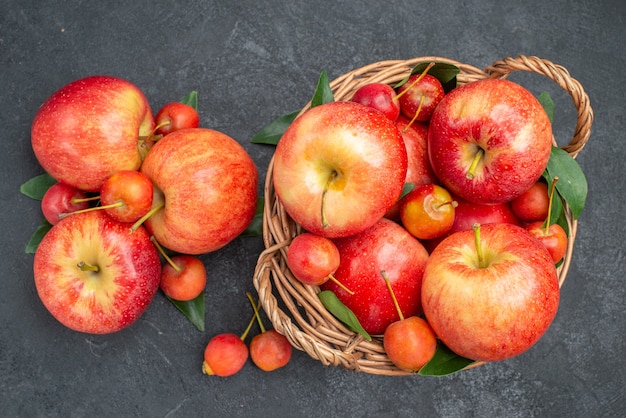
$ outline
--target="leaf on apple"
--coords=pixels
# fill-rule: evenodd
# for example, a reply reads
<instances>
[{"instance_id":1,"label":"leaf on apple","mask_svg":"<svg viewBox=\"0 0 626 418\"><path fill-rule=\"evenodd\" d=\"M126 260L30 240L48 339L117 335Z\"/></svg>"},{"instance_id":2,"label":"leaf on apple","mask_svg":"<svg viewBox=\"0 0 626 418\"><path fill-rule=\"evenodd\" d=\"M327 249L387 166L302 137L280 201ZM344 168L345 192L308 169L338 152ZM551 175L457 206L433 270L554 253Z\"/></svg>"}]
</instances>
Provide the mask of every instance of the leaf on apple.
<instances>
[{"instance_id":1,"label":"leaf on apple","mask_svg":"<svg viewBox=\"0 0 626 418\"><path fill-rule=\"evenodd\" d=\"M371 341L372 339L362 326L352 311L338 299L334 292L328 290L318 292L318 297L326 309L334 316L354 332L361 334L366 340Z\"/></svg>"},{"instance_id":2,"label":"leaf on apple","mask_svg":"<svg viewBox=\"0 0 626 418\"><path fill-rule=\"evenodd\" d=\"M559 178L556 184L556 189L558 193L570 207L573 219L576 220L584 208L588 190L588 184L585 176L580 166L574 158L564 150L553 145L549 161L543 176L550 185L555 177Z\"/></svg>"},{"instance_id":3,"label":"leaf on apple","mask_svg":"<svg viewBox=\"0 0 626 418\"><path fill-rule=\"evenodd\" d=\"M28 254L35 254L36 250L40 243L43 238L52 227L52 226L48 221L44 219L38 226L35 231L32 235L30 239L25 248L25 252Z\"/></svg>"},{"instance_id":4,"label":"leaf on apple","mask_svg":"<svg viewBox=\"0 0 626 418\"><path fill-rule=\"evenodd\" d=\"M166 296L171 302L175 306L183 313L198 330L202 332L205 330L205 300L204 291L194 299L189 301L177 301Z\"/></svg>"},{"instance_id":5,"label":"leaf on apple","mask_svg":"<svg viewBox=\"0 0 626 418\"><path fill-rule=\"evenodd\" d=\"M459 356L453 352L441 342L439 342L435 354L431 360L419 370L418 374L425 376L445 376L454 373L463 369L475 361Z\"/></svg>"},{"instance_id":6,"label":"leaf on apple","mask_svg":"<svg viewBox=\"0 0 626 418\"><path fill-rule=\"evenodd\" d=\"M537 98L541 105L544 109L549 118L551 124L553 123L554 115L554 110L555 108L554 103L549 93L545 91L544 90Z\"/></svg>"},{"instance_id":7,"label":"leaf on apple","mask_svg":"<svg viewBox=\"0 0 626 418\"><path fill-rule=\"evenodd\" d=\"M444 88L444 92L447 93L456 87L457 83L456 77L460 72L460 68L452 64L441 62L435 62L435 65L426 73L433 76L439 80ZM423 62L415 65L409 75L394 86L394 90L406 83L411 75L424 73L423 72L430 63L431 62Z\"/></svg>"},{"instance_id":8,"label":"leaf on apple","mask_svg":"<svg viewBox=\"0 0 626 418\"><path fill-rule=\"evenodd\" d=\"M264 128L251 139L251 143L261 144L276 145L285 131L296 118L300 111L294 111L279 117L274 120Z\"/></svg>"},{"instance_id":9,"label":"leaf on apple","mask_svg":"<svg viewBox=\"0 0 626 418\"><path fill-rule=\"evenodd\" d=\"M188 105L192 107L197 111L198 109L198 96L197 91L191 91L191 92L182 98L181 97L180 102Z\"/></svg>"},{"instance_id":10,"label":"leaf on apple","mask_svg":"<svg viewBox=\"0 0 626 418\"><path fill-rule=\"evenodd\" d=\"M248 227L239 235L245 237L254 237L262 235L263 220L264 202L264 197L259 197L257 202L256 211L254 216L251 222Z\"/></svg>"},{"instance_id":11,"label":"leaf on apple","mask_svg":"<svg viewBox=\"0 0 626 418\"><path fill-rule=\"evenodd\" d=\"M36 200L41 200L48 189L58 181L46 173L43 174L39 175L32 178L27 181L20 186L20 192L26 196Z\"/></svg>"}]
</instances>

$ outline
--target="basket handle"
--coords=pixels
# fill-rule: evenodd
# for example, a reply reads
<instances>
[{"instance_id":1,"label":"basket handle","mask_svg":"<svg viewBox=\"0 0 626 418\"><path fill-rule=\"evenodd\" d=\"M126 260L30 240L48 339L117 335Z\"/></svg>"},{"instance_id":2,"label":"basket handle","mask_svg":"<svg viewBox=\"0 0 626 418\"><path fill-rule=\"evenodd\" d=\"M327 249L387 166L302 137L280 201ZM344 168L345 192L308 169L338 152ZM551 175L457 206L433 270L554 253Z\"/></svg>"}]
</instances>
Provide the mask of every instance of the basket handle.
<instances>
[{"instance_id":1,"label":"basket handle","mask_svg":"<svg viewBox=\"0 0 626 418\"><path fill-rule=\"evenodd\" d=\"M582 150L589 138L594 117L593 111L590 105L589 98L582 86L577 80L571 77L567 69L560 65L555 64L550 61L533 56L525 56L521 55L516 58L508 57L502 60L495 61L492 65L486 67L486 72L493 78L506 78L512 71L526 71L541 74L553 80L570 95L577 110L577 122L573 137L568 145L561 147L575 158L581 150Z\"/></svg>"}]
</instances>

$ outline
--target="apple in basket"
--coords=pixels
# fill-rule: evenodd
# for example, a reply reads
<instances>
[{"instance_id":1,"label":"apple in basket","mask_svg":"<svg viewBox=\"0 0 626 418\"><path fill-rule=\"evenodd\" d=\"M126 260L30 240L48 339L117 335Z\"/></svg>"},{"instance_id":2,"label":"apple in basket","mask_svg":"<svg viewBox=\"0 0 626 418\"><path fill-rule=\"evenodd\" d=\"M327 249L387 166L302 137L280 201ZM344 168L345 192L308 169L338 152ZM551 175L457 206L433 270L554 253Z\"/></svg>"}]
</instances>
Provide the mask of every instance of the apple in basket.
<instances>
[{"instance_id":1,"label":"apple in basket","mask_svg":"<svg viewBox=\"0 0 626 418\"><path fill-rule=\"evenodd\" d=\"M295 120L283 134L275 151L273 167L273 182L277 196L292 219L310 232L330 238L352 235L362 231L376 223L397 200L401 194L407 170L407 153L402 136L394 123L381 112L359 103L342 101L323 104L309 109Z\"/></svg>"},{"instance_id":2,"label":"apple in basket","mask_svg":"<svg viewBox=\"0 0 626 418\"><path fill-rule=\"evenodd\" d=\"M504 223L475 225L473 230L456 232L441 242L431 254L425 268L421 290L423 310L426 318L441 341L458 355L478 361L494 361L503 360L520 354L535 344L546 331L557 313L560 292L555 264L545 247L529 232L520 226Z\"/></svg>"},{"instance_id":3,"label":"apple in basket","mask_svg":"<svg viewBox=\"0 0 626 418\"><path fill-rule=\"evenodd\" d=\"M383 217L376 224L362 232L345 238L333 239L340 253L340 263L334 275L338 282L328 281L320 287L325 290L332 290L337 296L355 315L365 330L371 334L382 335L389 324L398 321L400 317L386 282L386 277L396 298L401 312L407 317L421 314L422 310L420 296L423 273L429 255L422 244L400 225Z\"/></svg>"},{"instance_id":4,"label":"apple in basket","mask_svg":"<svg viewBox=\"0 0 626 418\"><path fill-rule=\"evenodd\" d=\"M44 102L35 115L31 129L31 142L36 158L47 173L59 181L79 189L89 191L98 191L106 179L116 172L122 170L138 170L149 145L143 137L149 137L154 127L154 119L148 101L138 87L126 80L109 76L91 76L71 82L54 93Z\"/></svg>"},{"instance_id":5,"label":"apple in basket","mask_svg":"<svg viewBox=\"0 0 626 418\"><path fill-rule=\"evenodd\" d=\"M153 181L155 192L150 217L144 222L147 228L161 245L173 251L188 254L200 254L214 251L226 245L242 233L252 220L256 211L258 176L255 164L247 152L237 141L225 134L215 130L203 128L187 128L172 132L160 139L148 153L140 170Z\"/></svg>"},{"instance_id":6,"label":"apple in basket","mask_svg":"<svg viewBox=\"0 0 626 418\"><path fill-rule=\"evenodd\" d=\"M95 334L105 334L118 331L134 323L149 305L158 289L161 271L159 254L145 229L141 227L130 234L130 224L115 221L102 210L73 214L62 219L45 235L35 253L33 270L36 289L43 304L56 319L67 327L76 331Z\"/></svg>"},{"instance_id":7,"label":"apple in basket","mask_svg":"<svg viewBox=\"0 0 626 418\"><path fill-rule=\"evenodd\" d=\"M548 162L552 145L552 133L550 120L540 103L528 90L516 83L503 79L486 79L469 83L454 89L445 96L434 111L430 121L428 143L430 160L435 174L449 191L471 202L492 204L510 201L524 192L540 178Z\"/></svg>"}]
</instances>

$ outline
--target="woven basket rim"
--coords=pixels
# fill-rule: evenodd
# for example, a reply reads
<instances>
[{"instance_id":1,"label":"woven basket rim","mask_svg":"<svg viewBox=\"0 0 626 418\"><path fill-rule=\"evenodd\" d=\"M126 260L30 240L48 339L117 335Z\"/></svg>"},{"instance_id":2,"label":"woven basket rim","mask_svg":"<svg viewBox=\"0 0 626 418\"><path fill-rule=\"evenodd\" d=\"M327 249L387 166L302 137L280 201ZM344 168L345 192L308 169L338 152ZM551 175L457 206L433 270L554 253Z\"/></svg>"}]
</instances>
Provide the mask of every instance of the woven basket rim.
<instances>
[{"instance_id":1,"label":"woven basket rim","mask_svg":"<svg viewBox=\"0 0 626 418\"><path fill-rule=\"evenodd\" d=\"M288 215L276 197L272 181L274 157L272 157L266 174L264 192L263 233L264 251L259 255L253 278L253 283L259 295L260 304L275 329L287 337L292 345L325 365L340 366L346 369L380 375L397 376L412 374L407 371L396 368L385 353L380 336L369 341L349 330L325 309L317 296L318 288L301 284L290 272L286 262L286 251L291 240L302 230ZM534 56L508 57L482 69L450 59L437 56L426 56L403 60L393 60L379 61L351 71L331 81L330 85L336 100L349 100L356 89L364 84L372 82L395 83L407 77L414 66L423 62L443 62L455 65L462 71L456 76L459 85L486 78L505 78L515 71L527 71L548 77L569 93L578 112L574 134L569 144L560 147L575 158L584 147L590 136L593 114L588 97L580 83L572 77L564 67ZM566 205L566 217L569 228L568 247L563 261L557 269L559 286L563 285L571 263L578 224ZM300 113L305 112L310 106L310 101L302 109ZM484 363L476 362L468 367L475 367Z\"/></svg>"}]
</instances>

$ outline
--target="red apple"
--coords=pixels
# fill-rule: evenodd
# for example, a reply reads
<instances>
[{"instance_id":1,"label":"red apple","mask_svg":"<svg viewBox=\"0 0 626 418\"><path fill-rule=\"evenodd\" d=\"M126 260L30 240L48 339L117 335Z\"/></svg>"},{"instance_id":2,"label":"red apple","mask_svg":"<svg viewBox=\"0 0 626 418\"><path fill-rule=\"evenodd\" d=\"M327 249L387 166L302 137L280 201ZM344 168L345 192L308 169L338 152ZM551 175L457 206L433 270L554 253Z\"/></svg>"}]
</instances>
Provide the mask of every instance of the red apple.
<instances>
[{"instance_id":1,"label":"red apple","mask_svg":"<svg viewBox=\"0 0 626 418\"><path fill-rule=\"evenodd\" d=\"M494 361L503 360L523 353L536 343L548 328L557 312L560 294L557 273L551 257L543 245L522 227L510 224L501 223L481 226L475 231L463 231L453 234L440 243L430 256L424 274L421 294L424 312L427 320L443 343L454 352L460 356L479 361Z\"/></svg>"},{"instance_id":2,"label":"red apple","mask_svg":"<svg viewBox=\"0 0 626 418\"><path fill-rule=\"evenodd\" d=\"M401 310L406 317L421 314L420 292L423 272L428 258L428 253L419 241L412 236L401 226L383 217L376 224L362 232L355 235L334 240L339 250L341 262L335 274L336 279L353 291L352 295L330 280L321 287L326 290L332 290L337 296L355 315L365 330L371 334L383 334L388 325L400 319L396 308L385 281L384 274L388 277Z\"/></svg>"},{"instance_id":3,"label":"red apple","mask_svg":"<svg viewBox=\"0 0 626 418\"><path fill-rule=\"evenodd\" d=\"M198 113L195 108L187 104L180 102L171 102L164 105L158 112L155 118L155 122L157 127L156 133L162 135L166 135L177 130L188 128L198 128L200 122Z\"/></svg>"},{"instance_id":4,"label":"red apple","mask_svg":"<svg viewBox=\"0 0 626 418\"><path fill-rule=\"evenodd\" d=\"M96 211L76 214L62 219L45 235L35 253L33 270L37 292L44 305L57 320L67 327L76 331L95 334L103 334L116 332L134 323L149 305L158 289L161 269L159 254L145 229L140 228L130 234L130 225L113 220L102 211Z\"/></svg>"},{"instance_id":5,"label":"red apple","mask_svg":"<svg viewBox=\"0 0 626 418\"><path fill-rule=\"evenodd\" d=\"M91 76L71 82L54 93L44 102L35 115L31 130L31 142L36 158L44 169L57 180L85 191L98 191L108 177L119 170L138 170L149 144L140 138L151 134L154 127L154 120L148 101L140 89L129 81L109 76Z\"/></svg>"},{"instance_id":6,"label":"red apple","mask_svg":"<svg viewBox=\"0 0 626 418\"><path fill-rule=\"evenodd\" d=\"M297 118L284 133L277 146L273 162L273 181L276 193L288 214L307 231L330 238L341 237L356 234L375 224L398 199L402 190L407 169L407 153L401 134L392 122L380 112L355 102L333 102L313 107Z\"/></svg>"},{"instance_id":7,"label":"red apple","mask_svg":"<svg viewBox=\"0 0 626 418\"><path fill-rule=\"evenodd\" d=\"M520 85L504 79L486 79L469 83L454 89L448 93L436 108L430 121L428 142L430 159L434 172L449 191L472 202L490 204L510 201L525 191L540 178L548 162L552 146L552 132L549 118L539 102L530 92Z\"/></svg>"},{"instance_id":8,"label":"red apple","mask_svg":"<svg viewBox=\"0 0 626 418\"><path fill-rule=\"evenodd\" d=\"M400 106L399 101L394 99L396 95L395 91L390 85L383 83L368 83L356 90L351 100L352 101L374 108L384 113L390 120L395 121L398 117L400 113Z\"/></svg>"},{"instance_id":9,"label":"red apple","mask_svg":"<svg viewBox=\"0 0 626 418\"><path fill-rule=\"evenodd\" d=\"M256 211L258 175L254 161L239 143L224 133L204 128L190 128L171 132L152 146L140 170L152 180L154 185L153 214L145 221L145 225L161 245L175 252L194 255L214 251L226 245L243 232L253 219Z\"/></svg>"},{"instance_id":10,"label":"red apple","mask_svg":"<svg viewBox=\"0 0 626 418\"><path fill-rule=\"evenodd\" d=\"M61 215L89 208L89 202L85 200L87 195L82 191L63 183L55 183L47 190L42 199L41 204L42 212L45 218L50 224L55 225L61 219Z\"/></svg>"}]
</instances>

